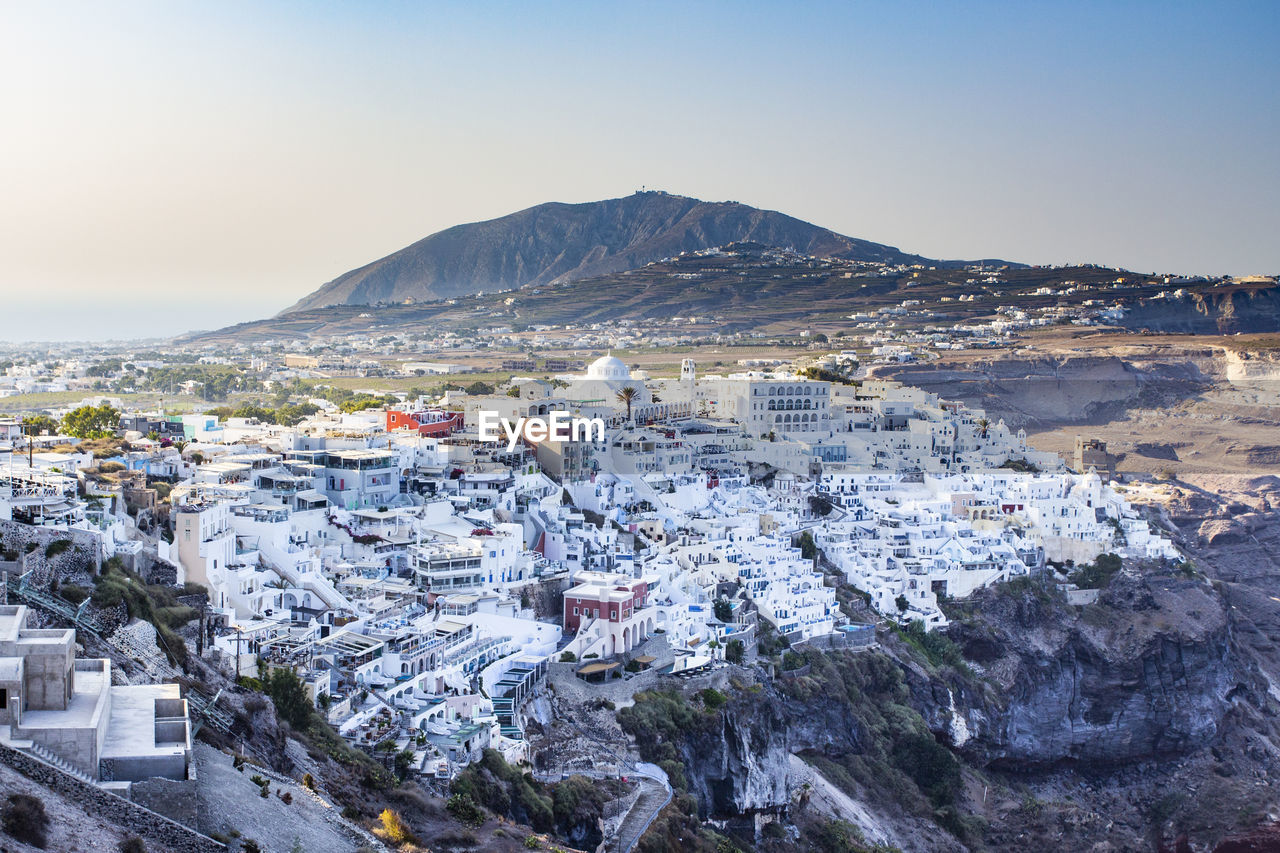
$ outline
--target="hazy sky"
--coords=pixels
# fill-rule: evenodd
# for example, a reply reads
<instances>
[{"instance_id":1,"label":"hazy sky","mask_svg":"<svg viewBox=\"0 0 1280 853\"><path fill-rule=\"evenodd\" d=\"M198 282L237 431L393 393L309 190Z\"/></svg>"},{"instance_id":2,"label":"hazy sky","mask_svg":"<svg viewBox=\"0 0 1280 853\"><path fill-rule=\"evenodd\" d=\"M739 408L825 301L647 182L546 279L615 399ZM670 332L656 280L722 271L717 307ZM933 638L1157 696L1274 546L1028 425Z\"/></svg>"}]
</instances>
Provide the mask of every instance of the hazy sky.
<instances>
[{"instance_id":1,"label":"hazy sky","mask_svg":"<svg viewBox=\"0 0 1280 853\"><path fill-rule=\"evenodd\" d=\"M1280 3L633 3L73 3L0 1L0 339L162 336L267 316L338 275L450 225L498 216L544 201L586 201L628 194L641 186L776 209L840 232L935 257L1002 257L1028 262L1095 261L1139 270L1280 273Z\"/></svg>"}]
</instances>

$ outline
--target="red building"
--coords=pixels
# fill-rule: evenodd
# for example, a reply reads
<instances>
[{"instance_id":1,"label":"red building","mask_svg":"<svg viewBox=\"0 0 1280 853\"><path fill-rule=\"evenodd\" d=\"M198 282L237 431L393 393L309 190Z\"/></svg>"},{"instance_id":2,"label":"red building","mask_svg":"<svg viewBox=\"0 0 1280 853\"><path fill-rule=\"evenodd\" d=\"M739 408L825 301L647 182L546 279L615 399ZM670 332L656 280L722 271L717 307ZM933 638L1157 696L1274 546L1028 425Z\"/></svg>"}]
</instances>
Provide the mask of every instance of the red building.
<instances>
[{"instance_id":1,"label":"red building","mask_svg":"<svg viewBox=\"0 0 1280 853\"><path fill-rule=\"evenodd\" d=\"M626 576L593 572L579 572L577 578L579 583L564 593L564 625L567 632L576 633L582 624L596 618L616 623L626 623L647 604L648 588L647 581Z\"/></svg>"},{"instance_id":2,"label":"red building","mask_svg":"<svg viewBox=\"0 0 1280 853\"><path fill-rule=\"evenodd\" d=\"M463 415L459 412L449 412L438 410L425 410L409 412L389 408L386 412L386 428L388 432L400 429L415 429L421 436L436 437L444 437L463 427Z\"/></svg>"}]
</instances>

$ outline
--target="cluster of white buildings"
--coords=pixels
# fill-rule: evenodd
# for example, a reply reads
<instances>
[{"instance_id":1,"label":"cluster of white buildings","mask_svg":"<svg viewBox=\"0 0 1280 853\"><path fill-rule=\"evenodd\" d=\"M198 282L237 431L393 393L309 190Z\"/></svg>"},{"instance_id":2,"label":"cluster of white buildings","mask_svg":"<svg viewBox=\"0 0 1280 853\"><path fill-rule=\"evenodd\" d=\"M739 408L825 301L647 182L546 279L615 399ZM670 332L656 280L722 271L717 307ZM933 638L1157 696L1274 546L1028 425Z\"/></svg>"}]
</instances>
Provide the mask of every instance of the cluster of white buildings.
<instances>
[{"instance_id":1,"label":"cluster of white buildings","mask_svg":"<svg viewBox=\"0 0 1280 853\"><path fill-rule=\"evenodd\" d=\"M292 427L202 418L200 435L181 448L138 436L120 467L145 474L141 485L93 485L101 495L92 512L76 491L77 472L102 462L48 449L0 457L0 518L99 531L105 555L149 552L178 566L179 579L208 587L221 665L247 676L262 666L288 666L300 674L311 696L352 743L379 756L411 751L413 767L446 777L489 745L522 756L522 704L556 661L627 659L660 636L680 671L714 665L737 641L749 649L762 629L802 642L849 629L827 572L840 571L886 617L945 624L939 602L1059 560L1087 561L1108 550L1136 558L1175 554L1097 473L1068 473L1057 457L1028 448L1025 435L934 395L888 382L830 383L775 370L702 377L688 360L677 379L652 380L608 355L556 383L520 378L490 397L452 393L428 406L417 400L397 410L321 415ZM512 418L564 411L609 422L603 441L485 442L474 430L481 410ZM166 482L169 524L143 524L160 511L146 484ZM803 556L796 540L808 533L826 564Z\"/></svg>"}]
</instances>

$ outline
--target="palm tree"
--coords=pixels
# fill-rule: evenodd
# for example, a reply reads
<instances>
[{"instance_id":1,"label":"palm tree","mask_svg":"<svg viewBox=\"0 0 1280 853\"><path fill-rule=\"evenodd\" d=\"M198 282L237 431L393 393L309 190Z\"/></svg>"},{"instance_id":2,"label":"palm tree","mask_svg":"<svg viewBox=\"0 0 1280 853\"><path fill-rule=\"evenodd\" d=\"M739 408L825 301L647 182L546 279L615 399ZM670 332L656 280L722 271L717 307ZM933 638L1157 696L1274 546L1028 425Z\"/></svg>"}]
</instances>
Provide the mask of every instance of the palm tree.
<instances>
[{"instance_id":1,"label":"palm tree","mask_svg":"<svg viewBox=\"0 0 1280 853\"><path fill-rule=\"evenodd\" d=\"M983 418L976 421L981 431L981 437L985 439L988 434L988 429L990 425L990 420Z\"/></svg>"},{"instance_id":2,"label":"palm tree","mask_svg":"<svg viewBox=\"0 0 1280 853\"><path fill-rule=\"evenodd\" d=\"M619 402L625 404L627 412L627 421L631 420L633 403L638 395L638 389L633 386L625 386L616 392L616 397Z\"/></svg>"}]
</instances>

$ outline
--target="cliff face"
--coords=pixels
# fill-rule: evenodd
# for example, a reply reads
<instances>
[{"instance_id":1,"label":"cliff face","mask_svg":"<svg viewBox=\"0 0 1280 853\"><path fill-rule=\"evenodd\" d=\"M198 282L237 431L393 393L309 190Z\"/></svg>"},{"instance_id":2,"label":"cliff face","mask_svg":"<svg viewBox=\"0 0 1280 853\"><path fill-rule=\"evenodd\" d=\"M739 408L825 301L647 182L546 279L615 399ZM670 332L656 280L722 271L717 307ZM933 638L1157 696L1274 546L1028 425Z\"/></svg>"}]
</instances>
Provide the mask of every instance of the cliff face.
<instances>
[{"instance_id":1,"label":"cliff face","mask_svg":"<svg viewBox=\"0 0 1280 853\"><path fill-rule=\"evenodd\" d=\"M1188 292L1181 297L1145 300L1129 307L1121 323L1125 328L1171 333L1222 334L1273 332L1280 324L1280 285L1246 286L1198 292Z\"/></svg>"},{"instance_id":2,"label":"cliff face","mask_svg":"<svg viewBox=\"0 0 1280 853\"><path fill-rule=\"evenodd\" d=\"M712 815L739 815L776 809L788 803L791 797L787 782L791 749L791 734L780 703L771 695L753 702L738 699L718 714L715 724L691 733L682 746L682 757L688 774L689 792L698 798L700 811Z\"/></svg>"},{"instance_id":3,"label":"cliff face","mask_svg":"<svg viewBox=\"0 0 1280 853\"><path fill-rule=\"evenodd\" d=\"M1059 765L1109 766L1184 754L1215 739L1221 719L1235 703L1255 690L1253 678L1233 653L1224 603L1205 580L1175 575L1138 577L1121 574L1094 604L1077 610L1046 591L1019 596L987 590L974 603L976 618L959 620L949 632L987 680L912 678L914 702L933 728L977 764L1014 769L1044 768Z\"/></svg>"},{"instance_id":4,"label":"cliff face","mask_svg":"<svg viewBox=\"0 0 1280 853\"><path fill-rule=\"evenodd\" d=\"M950 365L945 361L916 365L872 367L874 377L894 379L984 409L993 420L1002 417L1011 428L1070 423L1081 424L1106 423L1131 408L1167 406L1204 391L1228 365L1211 348L1204 348L1197 351L1137 356L1127 353L1040 355L1034 357L1006 356Z\"/></svg>"}]
</instances>

